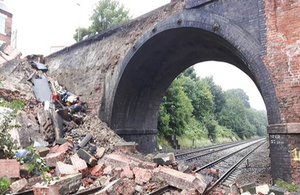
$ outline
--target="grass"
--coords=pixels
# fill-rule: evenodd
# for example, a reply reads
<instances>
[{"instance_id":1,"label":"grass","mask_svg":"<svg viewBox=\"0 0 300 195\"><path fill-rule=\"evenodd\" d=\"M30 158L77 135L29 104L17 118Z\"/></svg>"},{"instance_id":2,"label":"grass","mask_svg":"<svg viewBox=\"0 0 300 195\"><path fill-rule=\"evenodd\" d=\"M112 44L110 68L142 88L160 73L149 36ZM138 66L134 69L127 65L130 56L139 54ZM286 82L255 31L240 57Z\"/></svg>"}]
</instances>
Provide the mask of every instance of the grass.
<instances>
[{"instance_id":1,"label":"grass","mask_svg":"<svg viewBox=\"0 0 300 195\"><path fill-rule=\"evenodd\" d=\"M4 107L12 109L15 113L19 110L23 109L24 107L24 100L18 100L16 99L11 102L9 102L1 98L0 99L0 107Z\"/></svg>"},{"instance_id":2,"label":"grass","mask_svg":"<svg viewBox=\"0 0 300 195\"><path fill-rule=\"evenodd\" d=\"M280 179L279 179L275 182L276 186L281 187L286 189L290 192L298 192L299 194L300 190L299 187L298 187L294 184L290 184Z\"/></svg>"},{"instance_id":3,"label":"grass","mask_svg":"<svg viewBox=\"0 0 300 195\"><path fill-rule=\"evenodd\" d=\"M177 137L178 141L179 141L179 145L184 148L186 148L201 147L205 146L212 145L212 144L210 140L206 138L198 139L194 139L194 141L191 139L183 136L181 137Z\"/></svg>"}]
</instances>

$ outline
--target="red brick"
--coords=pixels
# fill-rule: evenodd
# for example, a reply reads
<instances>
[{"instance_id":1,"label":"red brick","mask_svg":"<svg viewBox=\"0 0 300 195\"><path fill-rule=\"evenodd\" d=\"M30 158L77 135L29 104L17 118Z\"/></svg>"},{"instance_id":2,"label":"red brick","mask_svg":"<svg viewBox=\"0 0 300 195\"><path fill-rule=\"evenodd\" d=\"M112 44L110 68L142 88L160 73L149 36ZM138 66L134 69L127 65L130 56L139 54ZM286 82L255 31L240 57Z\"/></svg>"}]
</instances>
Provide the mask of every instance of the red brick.
<instances>
[{"instance_id":1,"label":"red brick","mask_svg":"<svg viewBox=\"0 0 300 195\"><path fill-rule=\"evenodd\" d=\"M103 174L103 167L104 169L103 165L97 165L91 169L91 175L101 177Z\"/></svg>"},{"instance_id":2,"label":"red brick","mask_svg":"<svg viewBox=\"0 0 300 195\"><path fill-rule=\"evenodd\" d=\"M57 176L62 176L78 173L78 169L77 171L73 166L73 165L66 164L62 162L58 162L56 163L56 167L55 171Z\"/></svg>"},{"instance_id":3,"label":"red brick","mask_svg":"<svg viewBox=\"0 0 300 195\"><path fill-rule=\"evenodd\" d=\"M99 147L101 148L97 148L97 153L95 154L95 158L99 159L102 158L103 154L104 156L105 148L103 147Z\"/></svg>"},{"instance_id":4,"label":"red brick","mask_svg":"<svg viewBox=\"0 0 300 195\"><path fill-rule=\"evenodd\" d=\"M121 175L121 177L125 177L131 179L135 178L134 177L134 175L132 171L129 166L128 164L127 166L125 166Z\"/></svg>"},{"instance_id":5,"label":"red brick","mask_svg":"<svg viewBox=\"0 0 300 195\"><path fill-rule=\"evenodd\" d=\"M60 152L65 153L69 150L70 144L69 142L65 142L64 144L60 145L56 152Z\"/></svg>"},{"instance_id":6,"label":"red brick","mask_svg":"<svg viewBox=\"0 0 300 195\"><path fill-rule=\"evenodd\" d=\"M57 151L59 147L59 145L55 145L54 147L50 148L50 153L54 153L57 152Z\"/></svg>"},{"instance_id":7,"label":"red brick","mask_svg":"<svg viewBox=\"0 0 300 195\"><path fill-rule=\"evenodd\" d=\"M85 171L87 169L87 165L85 161L82 159L75 153L74 155L70 157L72 164L75 169L79 171Z\"/></svg>"},{"instance_id":8,"label":"red brick","mask_svg":"<svg viewBox=\"0 0 300 195\"><path fill-rule=\"evenodd\" d=\"M142 184L149 182L152 176L151 177L151 173L150 170L137 167L136 166L133 170L133 172L135 176L135 182L140 185L144 185Z\"/></svg>"},{"instance_id":9,"label":"red brick","mask_svg":"<svg viewBox=\"0 0 300 195\"><path fill-rule=\"evenodd\" d=\"M207 186L207 184L203 178L198 173L197 177L193 175L180 172L176 170L168 168L163 167L159 167L153 170L154 174L154 175L158 177L163 179L165 181L170 185L175 187L179 189L185 189L187 190L192 189L194 188L198 190L198 192L202 194L206 188Z\"/></svg>"},{"instance_id":10,"label":"red brick","mask_svg":"<svg viewBox=\"0 0 300 195\"><path fill-rule=\"evenodd\" d=\"M64 153L50 153L45 157L44 158L46 162L47 166L51 167L55 167L57 162L62 161L63 161L65 157Z\"/></svg>"},{"instance_id":11,"label":"red brick","mask_svg":"<svg viewBox=\"0 0 300 195\"><path fill-rule=\"evenodd\" d=\"M12 192L15 193L16 193L24 189L25 189L26 186L28 182L27 181L24 177L23 179L13 182L10 186Z\"/></svg>"},{"instance_id":12,"label":"red brick","mask_svg":"<svg viewBox=\"0 0 300 195\"><path fill-rule=\"evenodd\" d=\"M4 160L1 159L0 162L0 177L4 177L5 176L9 178L19 178L20 176L20 164L16 159Z\"/></svg>"}]
</instances>

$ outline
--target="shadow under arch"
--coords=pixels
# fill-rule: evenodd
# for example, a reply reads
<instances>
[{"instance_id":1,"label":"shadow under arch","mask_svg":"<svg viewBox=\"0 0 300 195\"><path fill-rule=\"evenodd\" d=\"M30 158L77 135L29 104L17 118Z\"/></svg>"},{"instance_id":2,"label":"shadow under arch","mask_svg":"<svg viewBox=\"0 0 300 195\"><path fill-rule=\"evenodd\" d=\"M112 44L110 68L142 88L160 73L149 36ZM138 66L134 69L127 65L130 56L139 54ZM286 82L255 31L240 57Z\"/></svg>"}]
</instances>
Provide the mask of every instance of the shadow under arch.
<instances>
[{"instance_id":1,"label":"shadow under arch","mask_svg":"<svg viewBox=\"0 0 300 195\"><path fill-rule=\"evenodd\" d=\"M280 114L273 84L270 79L269 74L261 58L264 53L264 49L257 40L246 31L231 21L221 16L206 12L198 12L195 10L186 10L182 12L174 15L165 21L160 23L140 38L126 56L122 62L117 68L116 72L117 81L110 93L111 99L108 101L104 98L100 112L100 118L108 123L108 125L127 141L136 141L139 145L138 149L145 153L153 151L156 145L157 123L157 116L160 103L164 94L173 80L183 71L187 68L197 63L205 61L220 61L230 63L245 72L254 82L261 93L265 103L268 115L269 124L273 124L280 123Z\"/></svg>"}]
</instances>

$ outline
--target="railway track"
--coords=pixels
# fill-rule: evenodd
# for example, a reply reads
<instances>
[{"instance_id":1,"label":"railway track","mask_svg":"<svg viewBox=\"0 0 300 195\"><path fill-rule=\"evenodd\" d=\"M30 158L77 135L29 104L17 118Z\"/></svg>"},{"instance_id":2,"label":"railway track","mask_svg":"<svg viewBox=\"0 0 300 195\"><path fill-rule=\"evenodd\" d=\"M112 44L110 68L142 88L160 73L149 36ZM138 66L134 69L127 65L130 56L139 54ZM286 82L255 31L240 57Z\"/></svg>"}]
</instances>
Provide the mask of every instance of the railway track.
<instances>
[{"instance_id":1,"label":"railway track","mask_svg":"<svg viewBox=\"0 0 300 195\"><path fill-rule=\"evenodd\" d=\"M248 139L248 141L236 143L224 146L223 146L216 147L221 149L207 149L203 151L205 151L210 150L207 152L203 153L189 157L188 155L186 158L186 156L182 158L184 161L189 162L195 160L204 156L211 155L211 154L226 150L232 148L243 145L249 143L253 142L257 143L255 142L259 141L263 139L259 139L257 140L256 140L252 141L254 140L249 141ZM177 158L175 158L179 160L177 155ZM195 151L191 152L194 153L195 153Z\"/></svg>"},{"instance_id":2,"label":"railway track","mask_svg":"<svg viewBox=\"0 0 300 195\"><path fill-rule=\"evenodd\" d=\"M225 172L221 177L214 182L215 183L205 190L204 195L208 195L210 191L221 184L225 181L230 178L232 181L240 174L238 173L234 174L234 172L247 158L250 155L266 142L265 139L260 139L252 143L237 150L227 155L223 156L218 159L203 166L198 168L195 172L200 172L200 171L214 166L224 161L232 156L252 147L255 147L248 152L228 169ZM170 190L170 186L165 186L160 189L156 191L149 194L147 195L160 195Z\"/></svg>"}]
</instances>

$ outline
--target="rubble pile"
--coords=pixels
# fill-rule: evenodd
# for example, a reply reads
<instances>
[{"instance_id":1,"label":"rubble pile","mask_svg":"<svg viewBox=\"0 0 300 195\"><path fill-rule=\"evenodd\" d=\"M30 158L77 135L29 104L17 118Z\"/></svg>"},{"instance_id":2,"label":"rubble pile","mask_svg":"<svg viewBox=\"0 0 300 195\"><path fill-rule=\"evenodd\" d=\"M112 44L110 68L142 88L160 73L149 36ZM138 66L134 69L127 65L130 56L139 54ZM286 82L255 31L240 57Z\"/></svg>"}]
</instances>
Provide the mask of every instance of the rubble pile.
<instances>
[{"instance_id":1,"label":"rubble pile","mask_svg":"<svg viewBox=\"0 0 300 195\"><path fill-rule=\"evenodd\" d=\"M80 192L92 189L97 189L95 194L147 194L166 185L171 185L178 189L175 193L188 194L198 194L203 192L208 183L203 176L192 172L186 173L178 171L178 167L173 154L159 154L152 159L136 152L136 142L126 142L112 131L109 127L96 116L87 112L87 104L81 101L79 96L73 94L47 75L47 68L41 56L28 56L23 60L17 60L3 64L0 68L1 72L0 97L6 101L11 102L17 99L22 100L22 109L18 109L10 124L17 124L7 129L9 137L7 143L2 143L12 147L0 146L0 178L5 178L9 184L9 189L5 189L7 193L18 193L29 189L35 194L68 194ZM1 115L12 110L0 106Z\"/></svg>"}]
</instances>

